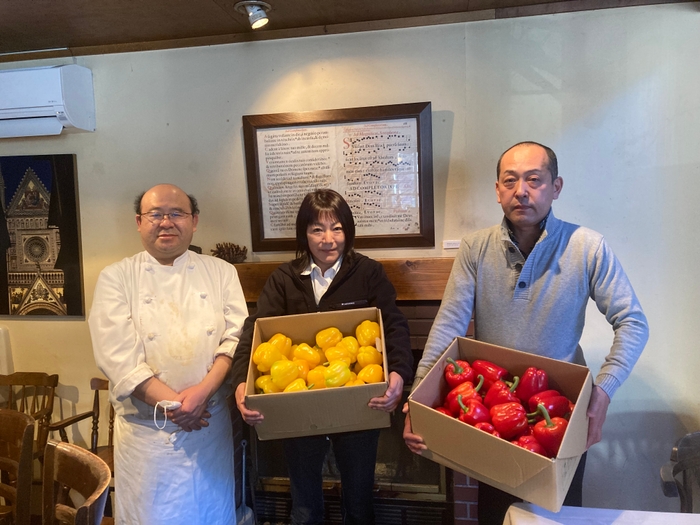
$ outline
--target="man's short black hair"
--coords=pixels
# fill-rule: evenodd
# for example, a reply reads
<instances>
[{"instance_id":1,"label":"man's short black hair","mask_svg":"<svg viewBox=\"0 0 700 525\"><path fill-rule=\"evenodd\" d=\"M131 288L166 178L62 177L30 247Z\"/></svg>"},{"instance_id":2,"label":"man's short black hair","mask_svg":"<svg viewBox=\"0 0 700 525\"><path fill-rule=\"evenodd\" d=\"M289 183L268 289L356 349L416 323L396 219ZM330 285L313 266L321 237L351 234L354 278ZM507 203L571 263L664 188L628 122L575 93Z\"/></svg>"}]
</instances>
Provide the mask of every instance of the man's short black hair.
<instances>
[{"instance_id":1,"label":"man's short black hair","mask_svg":"<svg viewBox=\"0 0 700 525\"><path fill-rule=\"evenodd\" d=\"M531 145L538 146L544 149L548 158L548 169L552 177L552 183L558 176L558 161L555 152L550 148L542 144L532 141L524 141L513 145L503 152L499 158L496 169L497 181L500 175L500 167L503 156L508 152L514 148L523 145Z\"/></svg>"}]
</instances>

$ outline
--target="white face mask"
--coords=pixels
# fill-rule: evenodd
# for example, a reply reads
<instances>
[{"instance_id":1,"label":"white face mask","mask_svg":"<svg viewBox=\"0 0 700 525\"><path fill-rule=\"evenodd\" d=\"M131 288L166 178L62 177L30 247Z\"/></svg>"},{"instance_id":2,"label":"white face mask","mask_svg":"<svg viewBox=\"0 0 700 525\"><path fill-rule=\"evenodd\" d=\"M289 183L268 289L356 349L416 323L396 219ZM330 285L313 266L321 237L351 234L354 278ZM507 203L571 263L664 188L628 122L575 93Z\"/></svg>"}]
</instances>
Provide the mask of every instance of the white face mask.
<instances>
[{"instance_id":1,"label":"white face mask","mask_svg":"<svg viewBox=\"0 0 700 525\"><path fill-rule=\"evenodd\" d=\"M164 400L156 403L154 407L154 423L157 429L164 429L167 423L168 418L167 413L168 409L173 410L181 407L181 403L177 401L172 401ZM171 444L175 445L176 443L181 444L188 434L181 429L177 429L171 433L168 440ZM164 416L163 424L159 426L157 414L159 406L163 408Z\"/></svg>"}]
</instances>

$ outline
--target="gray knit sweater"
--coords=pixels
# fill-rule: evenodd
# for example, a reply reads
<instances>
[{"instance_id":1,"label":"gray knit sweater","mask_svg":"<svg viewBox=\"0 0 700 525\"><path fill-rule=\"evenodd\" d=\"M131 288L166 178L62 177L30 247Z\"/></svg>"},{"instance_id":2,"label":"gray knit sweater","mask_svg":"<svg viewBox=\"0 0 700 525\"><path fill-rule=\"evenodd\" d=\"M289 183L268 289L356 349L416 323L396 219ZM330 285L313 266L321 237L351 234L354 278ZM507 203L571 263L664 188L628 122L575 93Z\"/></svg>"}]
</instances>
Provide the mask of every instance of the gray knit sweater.
<instances>
[{"instance_id":1,"label":"gray knit sweater","mask_svg":"<svg viewBox=\"0 0 700 525\"><path fill-rule=\"evenodd\" d=\"M439 311L432 328L414 380L414 389L455 337L464 336L473 315L475 322L475 336L477 340L570 362L586 364L579 342L584 327L586 307L589 297L594 300L600 312L604 314L614 331L613 345L594 382L612 398L616 390L629 375L648 339L648 323L630 283L619 262L601 235L589 229L559 220L551 212L543 233L526 260L508 235L506 223L475 232L464 237L451 272Z\"/></svg>"}]
</instances>

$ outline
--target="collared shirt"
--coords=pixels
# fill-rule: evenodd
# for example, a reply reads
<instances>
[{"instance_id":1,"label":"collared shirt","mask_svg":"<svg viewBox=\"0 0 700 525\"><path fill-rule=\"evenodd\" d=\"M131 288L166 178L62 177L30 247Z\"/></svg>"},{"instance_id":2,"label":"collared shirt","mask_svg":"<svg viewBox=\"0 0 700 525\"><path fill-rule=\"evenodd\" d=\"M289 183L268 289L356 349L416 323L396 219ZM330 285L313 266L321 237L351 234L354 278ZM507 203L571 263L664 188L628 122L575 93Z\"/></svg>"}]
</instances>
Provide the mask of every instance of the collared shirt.
<instances>
[{"instance_id":1,"label":"collared shirt","mask_svg":"<svg viewBox=\"0 0 700 525\"><path fill-rule=\"evenodd\" d=\"M520 249L520 247L514 232L512 226L511 222L505 217L505 221L507 228L508 234L510 238L514 245ZM544 231L546 227L547 221L551 213L552 209L550 206L550 209L544 218L539 222L540 235L539 239ZM530 252L526 253L521 251L526 260Z\"/></svg>"},{"instance_id":2,"label":"collared shirt","mask_svg":"<svg viewBox=\"0 0 700 525\"><path fill-rule=\"evenodd\" d=\"M342 254L333 266L328 269L324 274L319 266L314 263L312 258L310 263L300 275L310 275L314 292L315 300L317 305L330 286L342 263L343 258Z\"/></svg>"}]
</instances>

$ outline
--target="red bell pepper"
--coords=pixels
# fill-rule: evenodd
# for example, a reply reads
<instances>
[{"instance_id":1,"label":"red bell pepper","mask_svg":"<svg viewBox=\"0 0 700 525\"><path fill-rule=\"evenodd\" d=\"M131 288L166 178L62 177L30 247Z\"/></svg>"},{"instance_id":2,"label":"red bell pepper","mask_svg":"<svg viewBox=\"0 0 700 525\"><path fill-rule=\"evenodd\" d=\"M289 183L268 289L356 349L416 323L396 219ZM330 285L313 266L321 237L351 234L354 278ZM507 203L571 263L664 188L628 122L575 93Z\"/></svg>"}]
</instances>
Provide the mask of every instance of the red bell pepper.
<instances>
[{"instance_id":1,"label":"red bell pepper","mask_svg":"<svg viewBox=\"0 0 700 525\"><path fill-rule=\"evenodd\" d=\"M491 362L483 360L476 360L472 362L472 367L476 373L482 375L484 378L484 385L485 389L490 388L493 383L499 380L509 377L509 374L507 370Z\"/></svg>"},{"instance_id":2,"label":"red bell pepper","mask_svg":"<svg viewBox=\"0 0 700 525\"><path fill-rule=\"evenodd\" d=\"M490 412L492 424L504 439L510 440L526 432L528 428L528 421L525 409L519 402L509 402L491 407Z\"/></svg>"},{"instance_id":3,"label":"red bell pepper","mask_svg":"<svg viewBox=\"0 0 700 525\"><path fill-rule=\"evenodd\" d=\"M568 423L566 419L559 417L551 417L543 404L539 404L538 409L542 414L545 419L537 423L533 428L533 435L547 451L551 457L556 457L562 442Z\"/></svg>"},{"instance_id":4,"label":"red bell pepper","mask_svg":"<svg viewBox=\"0 0 700 525\"><path fill-rule=\"evenodd\" d=\"M544 405L551 417L567 417L572 411L572 405L568 399L556 390L546 390L546 391L533 395L528 402L528 405L532 413L528 417L542 417L540 413L537 411L537 407L540 403Z\"/></svg>"},{"instance_id":5,"label":"red bell pepper","mask_svg":"<svg viewBox=\"0 0 700 525\"><path fill-rule=\"evenodd\" d=\"M530 435L524 435L515 440L510 442L514 444L532 452L542 455L546 457L549 457L547 450L540 444L534 436Z\"/></svg>"},{"instance_id":6,"label":"red bell pepper","mask_svg":"<svg viewBox=\"0 0 700 525\"><path fill-rule=\"evenodd\" d=\"M490 422L490 417L488 409L478 400L473 398L468 399L465 401L460 394L458 397L458 401L461 411L458 419L463 422L473 426L477 423L482 422Z\"/></svg>"},{"instance_id":7,"label":"red bell pepper","mask_svg":"<svg viewBox=\"0 0 700 525\"><path fill-rule=\"evenodd\" d=\"M444 373L446 381L451 388L454 388L460 384L468 381L473 383L476 376L475 372L467 361L461 360L456 361L449 357L446 362L450 363L446 367Z\"/></svg>"},{"instance_id":8,"label":"red bell pepper","mask_svg":"<svg viewBox=\"0 0 700 525\"><path fill-rule=\"evenodd\" d=\"M474 425L474 427L485 432L490 434L498 438L500 438L501 437L498 431L494 428L492 424L488 422L479 422Z\"/></svg>"},{"instance_id":9,"label":"red bell pepper","mask_svg":"<svg viewBox=\"0 0 700 525\"><path fill-rule=\"evenodd\" d=\"M533 367L528 367L520 379L520 383L514 392L523 403L527 402L532 396L549 388L548 378L547 374L544 370Z\"/></svg>"},{"instance_id":10,"label":"red bell pepper","mask_svg":"<svg viewBox=\"0 0 700 525\"><path fill-rule=\"evenodd\" d=\"M433 409L443 414L453 417L449 410L442 406L438 406L440 407L436 407Z\"/></svg>"},{"instance_id":11,"label":"red bell pepper","mask_svg":"<svg viewBox=\"0 0 700 525\"><path fill-rule=\"evenodd\" d=\"M476 387L470 382L466 382L459 385L453 389L447 394L444 405L451 413L455 417L459 416L461 409L457 397L461 395L463 400L465 400L473 398L481 401L481 395L479 391L483 384L483 377L479 375L479 381Z\"/></svg>"},{"instance_id":12,"label":"red bell pepper","mask_svg":"<svg viewBox=\"0 0 700 525\"><path fill-rule=\"evenodd\" d=\"M514 393L518 385L519 379L516 375L512 384L511 385L501 380L494 382L484 397L484 405L490 408L496 405L511 402L520 402L520 400Z\"/></svg>"}]
</instances>

